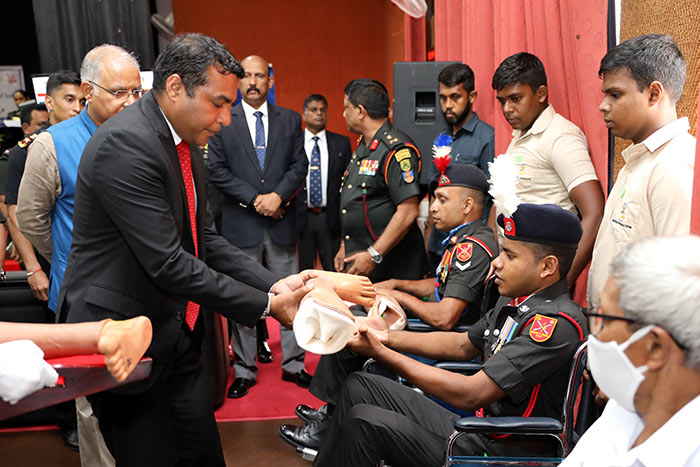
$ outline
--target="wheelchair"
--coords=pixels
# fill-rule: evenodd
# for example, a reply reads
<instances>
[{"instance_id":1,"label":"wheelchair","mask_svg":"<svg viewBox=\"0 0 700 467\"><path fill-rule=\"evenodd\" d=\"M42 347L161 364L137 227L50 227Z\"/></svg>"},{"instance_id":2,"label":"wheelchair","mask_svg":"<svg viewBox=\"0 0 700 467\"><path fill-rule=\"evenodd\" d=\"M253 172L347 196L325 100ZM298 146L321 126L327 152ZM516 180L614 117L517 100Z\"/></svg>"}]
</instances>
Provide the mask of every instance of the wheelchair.
<instances>
[{"instance_id":1,"label":"wheelchair","mask_svg":"<svg viewBox=\"0 0 700 467\"><path fill-rule=\"evenodd\" d=\"M584 431L596 420L598 413L593 397L594 381L584 377L587 359L586 349L588 344L584 342L575 352L569 375L567 390L559 419L544 417L469 417L456 420L453 432L446 442L443 466L506 466L515 465L538 466L558 466L570 452ZM466 433L491 434L509 434L541 436L555 439L558 445L560 457L550 458L539 458L535 457L517 458L462 456L453 456L453 448L458 438ZM436 365L448 370L455 363Z\"/></svg>"}]
</instances>

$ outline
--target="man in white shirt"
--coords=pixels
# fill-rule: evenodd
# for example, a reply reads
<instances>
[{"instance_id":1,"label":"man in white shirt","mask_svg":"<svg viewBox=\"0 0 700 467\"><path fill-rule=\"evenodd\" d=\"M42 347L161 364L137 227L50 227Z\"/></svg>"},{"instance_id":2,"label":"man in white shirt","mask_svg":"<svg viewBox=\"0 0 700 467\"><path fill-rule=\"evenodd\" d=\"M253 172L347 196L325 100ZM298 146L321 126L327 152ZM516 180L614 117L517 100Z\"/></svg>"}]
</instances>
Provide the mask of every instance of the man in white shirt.
<instances>
[{"instance_id":1,"label":"man in white shirt","mask_svg":"<svg viewBox=\"0 0 700 467\"><path fill-rule=\"evenodd\" d=\"M595 237L603 212L604 200L603 193L590 157L585 136L577 126L556 112L548 100L547 76L542 62L534 55L524 52L507 57L494 72L492 83L504 117L513 129L513 137L505 154L511 154L519 171L516 187L518 196L523 203L555 204L579 216L584 230L574 262L567 276L569 286L573 285L590 260Z\"/></svg>"},{"instance_id":2,"label":"man in white shirt","mask_svg":"<svg viewBox=\"0 0 700 467\"><path fill-rule=\"evenodd\" d=\"M634 144L621 152L625 162L609 195L595 245L588 280L588 301L595 305L608 274L608 266L616 254L626 245L643 238L654 236L684 235L689 233L694 162L696 141L688 132L689 126L687 118L678 118L675 106L683 91L686 71L686 64L680 49L669 35L649 34L630 39L610 50L601 61L599 73L603 78L602 90L605 95L600 105L606 125L615 136L631 140Z\"/></svg>"},{"instance_id":3,"label":"man in white shirt","mask_svg":"<svg viewBox=\"0 0 700 467\"><path fill-rule=\"evenodd\" d=\"M566 467L583 466L648 466L700 466L700 439L697 435L697 421L700 416L700 315L696 312L700 297L700 236L684 237L648 238L627 247L612 260L609 276L600 296L600 308L589 315L590 331L588 357L592 375L601 389L610 399L601 417L581 438L573 451L561 465Z\"/></svg>"},{"instance_id":4,"label":"man in white shirt","mask_svg":"<svg viewBox=\"0 0 700 467\"><path fill-rule=\"evenodd\" d=\"M335 271L333 261L340 244L340 189L342 176L348 165L352 152L348 137L325 130L328 119L328 106L326 98L319 94L311 94L304 100L302 117L306 127L304 133L304 145L309 164L309 171L306 178L305 194L297 200L306 204L299 208L300 222L299 265L300 270L313 268L317 252L324 270Z\"/></svg>"}]
</instances>

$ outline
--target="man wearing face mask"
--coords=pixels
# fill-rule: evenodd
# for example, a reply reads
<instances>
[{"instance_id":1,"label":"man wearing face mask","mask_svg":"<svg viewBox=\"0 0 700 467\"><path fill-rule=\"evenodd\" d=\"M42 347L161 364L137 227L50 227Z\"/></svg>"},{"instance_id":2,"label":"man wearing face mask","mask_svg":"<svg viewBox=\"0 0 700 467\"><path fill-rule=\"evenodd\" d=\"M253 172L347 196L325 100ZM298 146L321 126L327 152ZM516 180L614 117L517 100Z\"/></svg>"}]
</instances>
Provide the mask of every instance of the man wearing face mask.
<instances>
[{"instance_id":1,"label":"man wearing face mask","mask_svg":"<svg viewBox=\"0 0 700 467\"><path fill-rule=\"evenodd\" d=\"M700 465L700 440L694 430L700 413L700 319L696 308L700 298L700 256L687 253L700 251L700 238L695 236L668 238L650 238L631 245L616 256L611 265L610 275L600 295L600 308L589 314L590 331L588 355L591 372L599 387L610 399L600 419L588 430L562 465L567 467L580 466L647 466L658 465L691 466Z\"/></svg>"}]
</instances>

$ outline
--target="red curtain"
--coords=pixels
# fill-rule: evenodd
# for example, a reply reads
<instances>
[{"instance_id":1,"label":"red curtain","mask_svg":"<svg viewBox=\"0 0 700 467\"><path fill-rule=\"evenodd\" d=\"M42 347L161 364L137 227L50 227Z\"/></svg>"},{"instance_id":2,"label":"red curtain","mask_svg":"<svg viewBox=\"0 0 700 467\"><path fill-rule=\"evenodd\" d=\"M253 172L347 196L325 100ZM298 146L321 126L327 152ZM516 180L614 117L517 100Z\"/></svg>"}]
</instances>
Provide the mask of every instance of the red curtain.
<instances>
[{"instance_id":1,"label":"red curtain","mask_svg":"<svg viewBox=\"0 0 700 467\"><path fill-rule=\"evenodd\" d=\"M404 14L404 61L426 61L427 52L426 29L425 17L416 20L407 14Z\"/></svg>"}]
</instances>

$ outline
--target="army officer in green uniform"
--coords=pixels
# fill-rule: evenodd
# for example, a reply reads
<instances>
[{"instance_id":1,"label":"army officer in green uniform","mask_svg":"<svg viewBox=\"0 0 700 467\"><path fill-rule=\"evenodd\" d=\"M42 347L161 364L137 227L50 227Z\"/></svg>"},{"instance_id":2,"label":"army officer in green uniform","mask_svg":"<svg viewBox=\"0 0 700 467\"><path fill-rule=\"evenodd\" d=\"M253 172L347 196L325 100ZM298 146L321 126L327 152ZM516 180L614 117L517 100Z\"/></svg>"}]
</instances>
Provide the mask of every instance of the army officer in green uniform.
<instances>
[{"instance_id":1,"label":"army officer in green uniform","mask_svg":"<svg viewBox=\"0 0 700 467\"><path fill-rule=\"evenodd\" d=\"M361 142L354 153L343 177L340 201L342 234L341 245L334 262L336 270L353 274L366 275L374 282L392 278L405 279L420 279L425 272L426 260L422 235L416 223L419 210L420 191L418 183L421 167L420 154L409 138L394 128L388 118L389 110L389 98L385 87L379 81L368 79L358 79L350 82L345 88L344 115L348 127L351 132L361 135Z\"/></svg>"}]
</instances>

